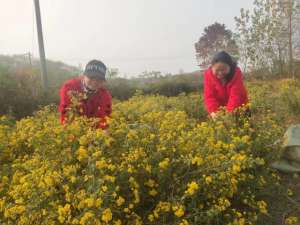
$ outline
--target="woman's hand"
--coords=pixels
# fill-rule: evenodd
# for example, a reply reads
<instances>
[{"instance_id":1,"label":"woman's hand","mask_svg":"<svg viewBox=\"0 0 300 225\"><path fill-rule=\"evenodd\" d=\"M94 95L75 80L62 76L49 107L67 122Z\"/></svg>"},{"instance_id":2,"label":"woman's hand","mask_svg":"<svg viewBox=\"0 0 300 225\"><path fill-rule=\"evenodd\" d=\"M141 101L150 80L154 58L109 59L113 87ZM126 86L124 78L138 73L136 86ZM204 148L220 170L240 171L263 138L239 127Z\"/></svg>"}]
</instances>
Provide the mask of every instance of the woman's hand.
<instances>
[{"instance_id":1,"label":"woman's hand","mask_svg":"<svg viewBox=\"0 0 300 225\"><path fill-rule=\"evenodd\" d=\"M210 117L214 120L216 120L217 116L217 113L213 112L211 114L210 112Z\"/></svg>"}]
</instances>

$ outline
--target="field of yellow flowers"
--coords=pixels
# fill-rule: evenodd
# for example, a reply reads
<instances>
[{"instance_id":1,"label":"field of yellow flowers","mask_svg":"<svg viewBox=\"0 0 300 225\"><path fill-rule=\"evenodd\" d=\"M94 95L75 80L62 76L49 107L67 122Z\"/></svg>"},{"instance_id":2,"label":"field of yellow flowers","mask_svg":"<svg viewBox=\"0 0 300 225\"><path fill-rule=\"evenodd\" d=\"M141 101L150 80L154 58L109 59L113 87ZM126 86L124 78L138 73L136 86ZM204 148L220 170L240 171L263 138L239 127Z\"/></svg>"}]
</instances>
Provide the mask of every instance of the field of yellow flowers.
<instances>
[{"instance_id":1,"label":"field of yellow flowers","mask_svg":"<svg viewBox=\"0 0 300 225\"><path fill-rule=\"evenodd\" d=\"M92 129L93 121L77 117L72 123L65 126L60 125L55 107L49 106L38 112L34 116L15 121L5 116L0 117L0 224L22 225L41 224L73 224L152 225L224 224L233 225L256 224L263 215L268 215L268 201L263 197L269 186L280 186L280 176L268 167L269 163L280 156L281 139L287 125L300 113L300 82L293 80L284 80L268 83L254 82L248 85L251 101L252 116L250 120L242 116L238 119L230 115L220 114L216 121L209 120L202 105L201 95L197 94L187 96L183 94L177 97L145 96L138 94L128 101L115 103L113 116L109 121L109 136L104 131ZM286 224L293 224L298 218L293 215L287 215Z\"/></svg>"}]
</instances>

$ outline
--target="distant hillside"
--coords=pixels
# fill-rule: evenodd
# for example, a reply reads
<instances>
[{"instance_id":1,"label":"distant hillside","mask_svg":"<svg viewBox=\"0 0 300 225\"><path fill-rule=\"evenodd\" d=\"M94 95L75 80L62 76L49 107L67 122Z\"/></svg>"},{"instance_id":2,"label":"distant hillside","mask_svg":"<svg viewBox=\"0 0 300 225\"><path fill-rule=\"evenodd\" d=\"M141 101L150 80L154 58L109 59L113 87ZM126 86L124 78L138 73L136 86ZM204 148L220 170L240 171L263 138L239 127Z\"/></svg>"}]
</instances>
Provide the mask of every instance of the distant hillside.
<instances>
[{"instance_id":1,"label":"distant hillside","mask_svg":"<svg viewBox=\"0 0 300 225\"><path fill-rule=\"evenodd\" d=\"M128 79L124 78L116 77L108 80L108 86L112 93L113 97L123 100L130 98L137 90L141 90L146 94L158 94L168 96L175 96L181 93L199 92L202 89L203 81L202 71L194 71L196 72L174 75L169 74L165 75L158 72L151 72L146 74L142 74L140 77Z\"/></svg>"},{"instance_id":2,"label":"distant hillside","mask_svg":"<svg viewBox=\"0 0 300 225\"><path fill-rule=\"evenodd\" d=\"M11 74L30 73L31 76L35 76L36 79L40 79L40 65L39 61L35 58L30 58L29 55L16 55L10 56L4 55L0 55L0 77L1 75L1 71L6 71ZM80 70L76 67L68 65L58 61L47 60L47 68L49 84L52 87L56 87L62 83L65 80L80 73Z\"/></svg>"}]
</instances>

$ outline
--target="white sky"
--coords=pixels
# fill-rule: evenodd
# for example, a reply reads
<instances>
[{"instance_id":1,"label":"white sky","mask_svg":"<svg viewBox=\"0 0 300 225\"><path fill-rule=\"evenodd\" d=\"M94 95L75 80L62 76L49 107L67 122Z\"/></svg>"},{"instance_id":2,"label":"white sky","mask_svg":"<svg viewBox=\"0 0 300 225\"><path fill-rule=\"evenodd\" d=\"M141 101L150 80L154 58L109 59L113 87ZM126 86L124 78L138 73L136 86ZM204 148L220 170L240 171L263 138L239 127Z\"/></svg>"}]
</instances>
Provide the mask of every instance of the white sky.
<instances>
[{"instance_id":1,"label":"white sky","mask_svg":"<svg viewBox=\"0 0 300 225\"><path fill-rule=\"evenodd\" d=\"M136 75L146 71L154 70L158 71L176 73L181 69L187 72L197 70L195 55L194 44L200 37L205 27L217 21L224 24L231 29L235 29L234 17L239 15L240 8L251 8L253 0L128 0L40 0L45 43L46 58L61 61L77 66L81 63L83 65L90 59L100 59L109 67L118 68L121 74ZM34 56L38 58L38 49L33 0L0 0L0 54L21 54L27 52L33 52Z\"/></svg>"}]
</instances>

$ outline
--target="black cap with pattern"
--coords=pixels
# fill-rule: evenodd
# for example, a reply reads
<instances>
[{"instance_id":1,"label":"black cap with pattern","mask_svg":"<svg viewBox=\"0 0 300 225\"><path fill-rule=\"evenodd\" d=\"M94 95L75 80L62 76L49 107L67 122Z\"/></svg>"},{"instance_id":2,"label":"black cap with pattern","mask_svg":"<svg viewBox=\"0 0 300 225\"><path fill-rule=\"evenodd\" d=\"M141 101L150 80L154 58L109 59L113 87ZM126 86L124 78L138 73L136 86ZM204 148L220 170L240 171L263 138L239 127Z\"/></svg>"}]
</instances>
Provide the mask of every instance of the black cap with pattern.
<instances>
[{"instance_id":1,"label":"black cap with pattern","mask_svg":"<svg viewBox=\"0 0 300 225\"><path fill-rule=\"evenodd\" d=\"M92 79L102 80L106 80L106 78L105 77L107 68L104 63L98 60L91 60L86 66L85 68L84 75Z\"/></svg>"}]
</instances>

